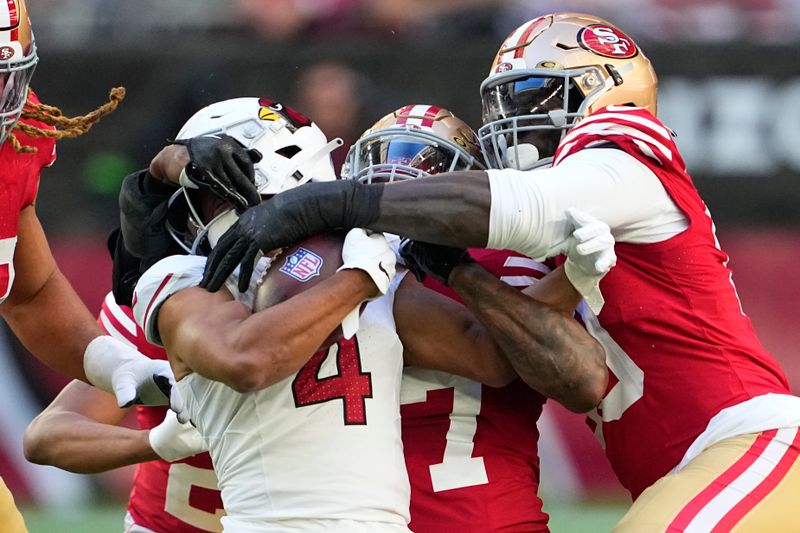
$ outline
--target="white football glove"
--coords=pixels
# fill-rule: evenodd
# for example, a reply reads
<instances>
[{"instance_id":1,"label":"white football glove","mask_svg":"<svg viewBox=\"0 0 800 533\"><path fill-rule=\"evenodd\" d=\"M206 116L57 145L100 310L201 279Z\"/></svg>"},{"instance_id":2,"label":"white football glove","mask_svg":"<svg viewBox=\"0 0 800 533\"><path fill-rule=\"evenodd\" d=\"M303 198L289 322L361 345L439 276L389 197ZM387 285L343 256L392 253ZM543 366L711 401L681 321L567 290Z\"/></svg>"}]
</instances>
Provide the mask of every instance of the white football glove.
<instances>
[{"instance_id":1,"label":"white football glove","mask_svg":"<svg viewBox=\"0 0 800 533\"><path fill-rule=\"evenodd\" d=\"M208 447L199 432L190 422L181 423L174 412L168 411L163 422L150 430L149 435L150 446L157 455L162 459L169 462L173 462L208 451Z\"/></svg>"},{"instance_id":2,"label":"white football glove","mask_svg":"<svg viewBox=\"0 0 800 533\"><path fill-rule=\"evenodd\" d=\"M134 404L151 405L169 405L182 422L188 419L183 400L178 391L172 371L167 361L150 359L122 342L108 335L103 335L91 340L84 353L84 368L87 378L92 385L115 395L119 406L124 408Z\"/></svg>"},{"instance_id":3,"label":"white football glove","mask_svg":"<svg viewBox=\"0 0 800 533\"><path fill-rule=\"evenodd\" d=\"M569 246L567 252L567 259L564 265L566 276L575 288L585 299L587 303L594 313L598 315L605 301L599 289L599 282L610 270L616 263L616 256L614 250L615 241L607 224L586 213L571 207L566 212L566 216L575 228L569 239Z\"/></svg>"},{"instance_id":4,"label":"white football glove","mask_svg":"<svg viewBox=\"0 0 800 533\"><path fill-rule=\"evenodd\" d=\"M386 294L395 275L396 265L396 256L382 233L370 233L360 228L354 228L347 233L342 250L343 265L337 271L348 269L360 269L369 274L381 294ZM349 339L357 332L360 309L360 304L346 316L342 323L344 337Z\"/></svg>"}]
</instances>

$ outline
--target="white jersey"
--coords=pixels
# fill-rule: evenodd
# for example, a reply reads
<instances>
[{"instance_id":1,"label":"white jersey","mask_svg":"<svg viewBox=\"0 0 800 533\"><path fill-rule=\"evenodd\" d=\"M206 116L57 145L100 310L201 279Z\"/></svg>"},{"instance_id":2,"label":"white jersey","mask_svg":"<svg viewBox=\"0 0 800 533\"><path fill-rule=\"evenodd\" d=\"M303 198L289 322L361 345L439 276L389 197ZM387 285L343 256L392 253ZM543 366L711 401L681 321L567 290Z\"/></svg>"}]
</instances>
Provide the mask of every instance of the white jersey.
<instances>
[{"instance_id":1,"label":"white jersey","mask_svg":"<svg viewBox=\"0 0 800 533\"><path fill-rule=\"evenodd\" d=\"M177 383L194 423L208 443L228 516L222 520L226 531L247 532L276 531L408 531L410 491L400 437L399 392L402 369L402 346L396 333L392 309L398 278L387 295L366 305L357 336L318 353L296 374L262 390L243 394L194 372ZM178 256L162 260L146 272L137 285L134 314L150 339L157 341L157 309L169 295L200 282L205 258Z\"/></svg>"}]
</instances>

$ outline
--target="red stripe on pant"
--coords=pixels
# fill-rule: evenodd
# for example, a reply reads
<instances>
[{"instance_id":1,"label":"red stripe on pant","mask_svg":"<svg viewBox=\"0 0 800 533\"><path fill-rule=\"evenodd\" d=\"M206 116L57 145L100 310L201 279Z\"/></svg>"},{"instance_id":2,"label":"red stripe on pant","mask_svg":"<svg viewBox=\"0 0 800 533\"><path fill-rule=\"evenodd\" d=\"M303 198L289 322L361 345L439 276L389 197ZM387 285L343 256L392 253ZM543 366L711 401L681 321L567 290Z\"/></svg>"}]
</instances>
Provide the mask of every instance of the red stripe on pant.
<instances>
[{"instance_id":1,"label":"red stripe on pant","mask_svg":"<svg viewBox=\"0 0 800 533\"><path fill-rule=\"evenodd\" d=\"M730 531L735 525L773 490L785 476L800 454L800 430L798 430L792 443L768 476L752 491L747 495L728 512L713 529L711 533L722 533Z\"/></svg>"},{"instance_id":2,"label":"red stripe on pant","mask_svg":"<svg viewBox=\"0 0 800 533\"><path fill-rule=\"evenodd\" d=\"M694 518L708 503L752 465L766 448L769 442L775 437L777 430L770 430L759 435L746 453L698 494L680 511L667 528L667 532L682 532Z\"/></svg>"}]
</instances>

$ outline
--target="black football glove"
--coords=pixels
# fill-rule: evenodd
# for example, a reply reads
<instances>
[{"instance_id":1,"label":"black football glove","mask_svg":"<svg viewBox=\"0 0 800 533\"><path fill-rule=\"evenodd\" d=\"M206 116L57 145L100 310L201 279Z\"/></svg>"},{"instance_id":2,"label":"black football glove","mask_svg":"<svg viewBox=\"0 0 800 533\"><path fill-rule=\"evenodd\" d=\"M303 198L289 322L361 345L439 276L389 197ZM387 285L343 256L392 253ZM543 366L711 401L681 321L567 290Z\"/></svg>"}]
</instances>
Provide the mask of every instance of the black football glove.
<instances>
[{"instance_id":1,"label":"black football glove","mask_svg":"<svg viewBox=\"0 0 800 533\"><path fill-rule=\"evenodd\" d=\"M120 228L119 237L114 237L109 240L109 249L115 262L115 270L119 261L124 264L114 276L122 276L129 271L131 263L126 256L131 256L139 260L139 271L143 272L153 264L163 258L171 255L184 253L168 232L166 223L169 212L169 199L176 190L174 186L162 183L151 176L147 170L140 170L126 177L123 181L119 196L120 218Z\"/></svg>"},{"instance_id":2,"label":"black football glove","mask_svg":"<svg viewBox=\"0 0 800 533\"><path fill-rule=\"evenodd\" d=\"M116 228L109 236L107 242L107 246L113 262L112 273L112 293L117 304L132 307L132 301L134 289L141 275L140 268L140 258L133 255L126 249L122 238L120 229Z\"/></svg>"},{"instance_id":3,"label":"black football glove","mask_svg":"<svg viewBox=\"0 0 800 533\"><path fill-rule=\"evenodd\" d=\"M200 286L211 291L217 291L237 266L241 266L239 277L239 291L244 292L248 289L258 251L267 252L296 243L327 230L368 227L379 217L379 203L383 189L381 185L360 185L353 180L339 180L331 182L309 183L276 195L268 201L251 208L244 212L233 226L227 230L219 240L209 256Z\"/></svg>"},{"instance_id":4,"label":"black football glove","mask_svg":"<svg viewBox=\"0 0 800 533\"><path fill-rule=\"evenodd\" d=\"M126 177L123 181L119 195L121 236L124 242L125 249L133 255L141 259L149 255L164 253L170 248L172 242L165 228L164 221L168 200L175 191L175 187L160 182L152 177L147 170L140 170Z\"/></svg>"},{"instance_id":5,"label":"black football glove","mask_svg":"<svg viewBox=\"0 0 800 533\"><path fill-rule=\"evenodd\" d=\"M189 152L190 160L181 176L181 185L206 190L232 204L239 213L260 202L260 196L255 185L255 173L254 164L259 162L263 156L255 149L247 150L233 137L223 134L217 134L177 140L172 143L186 146Z\"/></svg>"},{"instance_id":6,"label":"black football glove","mask_svg":"<svg viewBox=\"0 0 800 533\"><path fill-rule=\"evenodd\" d=\"M465 249L405 239L401 245L400 254L407 267L421 283L426 276L430 276L447 286L452 269L462 264L475 262Z\"/></svg>"}]
</instances>

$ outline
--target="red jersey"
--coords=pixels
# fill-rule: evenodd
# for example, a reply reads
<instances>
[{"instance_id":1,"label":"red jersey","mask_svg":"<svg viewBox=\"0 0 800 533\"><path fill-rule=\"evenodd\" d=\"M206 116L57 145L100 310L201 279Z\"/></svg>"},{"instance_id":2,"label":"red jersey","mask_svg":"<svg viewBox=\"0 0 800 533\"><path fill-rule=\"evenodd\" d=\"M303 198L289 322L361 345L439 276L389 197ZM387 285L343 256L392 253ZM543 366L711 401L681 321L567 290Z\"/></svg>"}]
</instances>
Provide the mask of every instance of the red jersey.
<instances>
[{"instance_id":1,"label":"red jersey","mask_svg":"<svg viewBox=\"0 0 800 533\"><path fill-rule=\"evenodd\" d=\"M220 519L224 514L222 501L211 459L207 452L172 463L160 460L137 464L133 485L129 500L128 510L135 524L160 533L201 533L222 531ZM118 306L114 301L113 295L109 293L102 306L98 321L108 334L131 345L145 355L154 359L167 359L164 349L146 342L144 332L136 325L131 308ZM137 420L141 429L150 429L163 422L168 407L154 407L136 406Z\"/></svg>"},{"instance_id":2,"label":"red jersey","mask_svg":"<svg viewBox=\"0 0 800 533\"><path fill-rule=\"evenodd\" d=\"M538 496L539 468L537 445L539 434L536 426L545 398L519 380L503 388L492 388L461 377L407 366L404 372L401 396L401 418L404 453L411 485L411 530L418 533L437 532L482 533L496 531L547 531L548 515L542 511L542 503ZM471 255L493 275L515 287L525 288L549 271L549 267L514 252L491 250L470 250ZM425 286L460 301L455 292L428 277Z\"/></svg>"},{"instance_id":3,"label":"red jersey","mask_svg":"<svg viewBox=\"0 0 800 533\"><path fill-rule=\"evenodd\" d=\"M592 144L611 142L641 162L656 175L673 201L686 216L689 228L666 241L650 244L616 243L617 264L599 284L606 302L599 316L584 314L587 329L605 346L610 374L609 389L598 411L607 455L619 479L635 497L678 464L693 441L705 430L711 418L723 409L767 393L789 394L787 381L777 363L762 346L740 304L727 264L728 256L719 248L710 214L687 173L670 131L644 109L613 105L587 117L565 137L555 155L554 165Z\"/></svg>"},{"instance_id":4,"label":"red jersey","mask_svg":"<svg viewBox=\"0 0 800 533\"><path fill-rule=\"evenodd\" d=\"M18 153L7 139L0 147L0 172L2 173L0 193L0 303L7 297L13 284L14 276L13 258L17 240L17 235L20 211L33 204L37 194L41 170L55 162L55 140L47 137L31 137L16 129L14 134L22 145L38 148L35 153ZM55 129L41 122L30 119L22 118L20 122L45 129ZM33 103L40 103L35 94L31 90L30 99Z\"/></svg>"}]
</instances>

